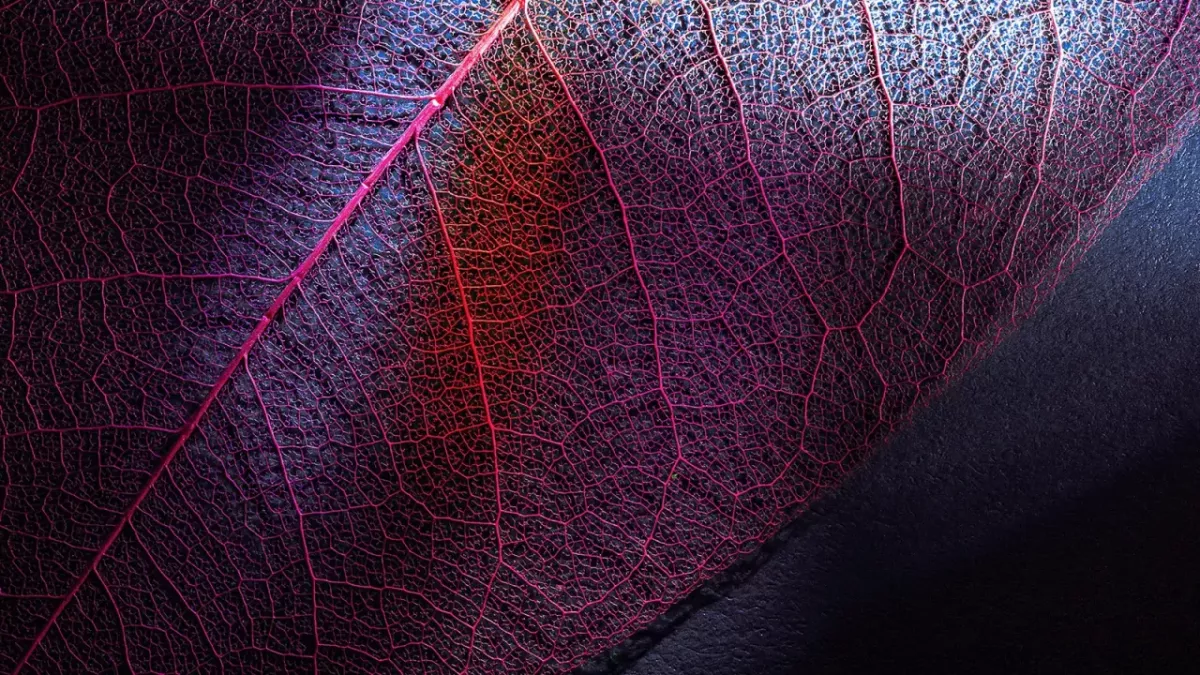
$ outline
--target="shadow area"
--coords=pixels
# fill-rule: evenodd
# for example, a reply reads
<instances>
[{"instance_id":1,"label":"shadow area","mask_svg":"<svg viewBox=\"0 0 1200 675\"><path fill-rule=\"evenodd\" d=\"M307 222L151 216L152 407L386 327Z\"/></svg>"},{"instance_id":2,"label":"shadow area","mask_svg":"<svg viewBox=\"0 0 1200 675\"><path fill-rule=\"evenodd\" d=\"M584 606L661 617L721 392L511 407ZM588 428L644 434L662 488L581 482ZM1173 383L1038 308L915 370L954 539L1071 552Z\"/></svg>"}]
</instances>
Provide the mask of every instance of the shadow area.
<instances>
[{"instance_id":1,"label":"shadow area","mask_svg":"<svg viewBox=\"0 0 1200 675\"><path fill-rule=\"evenodd\" d=\"M1200 204L1200 137L1192 136L1169 167L1147 185L1043 307L989 356L915 416L914 421L837 489L816 502L735 577L716 581L624 647L589 665L593 672L628 672L638 675L820 673L1193 673L1200 658L1200 330L1200 241L1195 230Z\"/></svg>"},{"instance_id":2,"label":"shadow area","mask_svg":"<svg viewBox=\"0 0 1200 675\"><path fill-rule=\"evenodd\" d=\"M1200 460L1200 431L1176 439L1163 459L1126 475L1116 484L1075 503L1059 517L1035 523L986 554L950 569L906 579L891 579L869 599L844 608L824 640L814 643L811 654L788 664L776 663L763 669L775 672L848 673L1169 673L1200 660Z\"/></svg>"}]
</instances>

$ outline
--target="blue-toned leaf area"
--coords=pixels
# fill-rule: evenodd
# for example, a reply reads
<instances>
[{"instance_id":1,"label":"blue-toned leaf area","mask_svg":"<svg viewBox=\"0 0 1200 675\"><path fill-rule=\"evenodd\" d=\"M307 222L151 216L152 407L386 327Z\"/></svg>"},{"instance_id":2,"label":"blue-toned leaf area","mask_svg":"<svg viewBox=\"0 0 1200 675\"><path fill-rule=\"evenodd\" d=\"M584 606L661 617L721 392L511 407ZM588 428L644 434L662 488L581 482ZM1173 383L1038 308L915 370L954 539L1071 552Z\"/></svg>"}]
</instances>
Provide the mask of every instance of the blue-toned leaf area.
<instances>
[{"instance_id":1,"label":"blue-toned leaf area","mask_svg":"<svg viewBox=\"0 0 1200 675\"><path fill-rule=\"evenodd\" d=\"M1168 160L1200 114L1200 9L1188 0L1137 3L1067 0L1031 2L612 0L347 0L251 2L15 0L0 10L0 482L0 667L12 673L564 672L622 641L775 534L904 424L914 410L987 352L1049 294L1146 180Z\"/></svg>"}]
</instances>

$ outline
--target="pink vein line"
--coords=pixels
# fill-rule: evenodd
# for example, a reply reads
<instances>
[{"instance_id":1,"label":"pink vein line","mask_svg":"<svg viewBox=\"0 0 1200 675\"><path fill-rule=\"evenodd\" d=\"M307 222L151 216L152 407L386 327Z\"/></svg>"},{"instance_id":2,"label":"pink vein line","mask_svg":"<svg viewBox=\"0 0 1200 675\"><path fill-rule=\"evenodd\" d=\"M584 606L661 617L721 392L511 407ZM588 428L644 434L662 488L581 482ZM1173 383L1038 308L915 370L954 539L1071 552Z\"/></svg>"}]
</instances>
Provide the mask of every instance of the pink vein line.
<instances>
[{"instance_id":1,"label":"pink vein line","mask_svg":"<svg viewBox=\"0 0 1200 675\"><path fill-rule=\"evenodd\" d=\"M143 486L102 543L94 556L52 613L12 672L16 675L23 669L62 613L70 604L88 578L93 573L169 465L189 439L208 410L243 361L306 275L312 269L338 233L400 154L417 136L497 39L499 35L517 15L525 0L509 0L502 13L425 105L399 138L376 165L335 218L315 247L290 276L288 282L263 315L198 407L178 431L174 442L160 460Z\"/></svg>"}]
</instances>

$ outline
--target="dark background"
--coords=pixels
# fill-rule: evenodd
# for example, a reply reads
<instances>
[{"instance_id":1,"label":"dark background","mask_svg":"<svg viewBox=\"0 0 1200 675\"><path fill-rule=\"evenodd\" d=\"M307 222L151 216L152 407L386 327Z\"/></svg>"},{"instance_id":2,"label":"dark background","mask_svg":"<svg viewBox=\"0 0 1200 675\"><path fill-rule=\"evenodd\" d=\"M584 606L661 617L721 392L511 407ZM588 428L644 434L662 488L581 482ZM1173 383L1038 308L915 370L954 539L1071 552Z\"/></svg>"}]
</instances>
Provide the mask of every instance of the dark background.
<instances>
[{"instance_id":1,"label":"dark background","mask_svg":"<svg viewBox=\"0 0 1200 675\"><path fill-rule=\"evenodd\" d=\"M1193 135L1166 170L1150 182L1043 307L995 352L933 403L846 483L788 529L750 578L703 591L672 630L660 626L626 648L623 664L648 644L658 643L626 671L635 675L825 673L1200 673L1200 135Z\"/></svg>"}]
</instances>

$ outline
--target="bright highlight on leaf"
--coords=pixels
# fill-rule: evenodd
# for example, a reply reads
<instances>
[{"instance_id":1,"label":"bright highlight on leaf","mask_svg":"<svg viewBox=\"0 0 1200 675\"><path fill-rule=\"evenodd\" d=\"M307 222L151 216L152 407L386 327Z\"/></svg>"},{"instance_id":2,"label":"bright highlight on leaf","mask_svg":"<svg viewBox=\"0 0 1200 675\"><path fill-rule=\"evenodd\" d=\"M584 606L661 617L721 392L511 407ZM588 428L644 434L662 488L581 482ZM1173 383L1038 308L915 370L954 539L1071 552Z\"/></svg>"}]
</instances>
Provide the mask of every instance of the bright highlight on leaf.
<instances>
[{"instance_id":1,"label":"bright highlight on leaf","mask_svg":"<svg viewBox=\"0 0 1200 675\"><path fill-rule=\"evenodd\" d=\"M1200 113L1200 9L1188 0L1134 3L1082 0L977 2L728 0L374 0L134 3L19 0L0 8L0 343L0 666L10 672L560 672L619 642L761 542L881 443L916 407L1029 314L1178 144Z\"/></svg>"}]
</instances>

